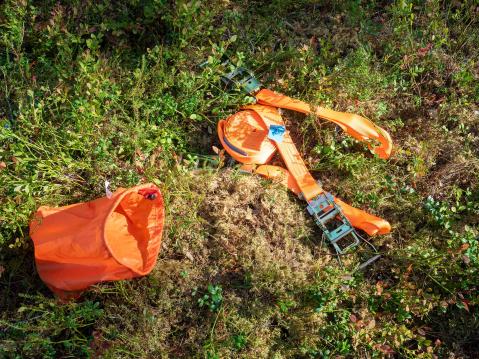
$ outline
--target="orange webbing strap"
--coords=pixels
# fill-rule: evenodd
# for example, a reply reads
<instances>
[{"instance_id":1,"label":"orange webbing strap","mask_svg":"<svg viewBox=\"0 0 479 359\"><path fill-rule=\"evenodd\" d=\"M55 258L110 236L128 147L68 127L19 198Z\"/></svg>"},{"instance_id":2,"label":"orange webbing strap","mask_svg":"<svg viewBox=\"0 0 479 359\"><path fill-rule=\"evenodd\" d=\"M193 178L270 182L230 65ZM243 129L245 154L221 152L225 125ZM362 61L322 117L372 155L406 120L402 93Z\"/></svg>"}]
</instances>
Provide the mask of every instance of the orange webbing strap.
<instances>
[{"instance_id":1,"label":"orange webbing strap","mask_svg":"<svg viewBox=\"0 0 479 359\"><path fill-rule=\"evenodd\" d=\"M355 228L358 228L364 231L371 236L377 234L385 234L390 232L391 228L390 224L385 220L349 205L338 198L334 196L334 201L342 210L344 214ZM272 165L259 165L254 171L255 173L279 183L286 187L294 193L298 195L302 192L298 186L294 178L289 171L281 167ZM252 171L253 169L244 168L247 171Z\"/></svg>"},{"instance_id":2,"label":"orange webbing strap","mask_svg":"<svg viewBox=\"0 0 479 359\"><path fill-rule=\"evenodd\" d=\"M258 167L255 172L269 178L275 178L292 190L295 193L302 193L307 202L315 198L324 191L312 176L307 168L287 130L283 136L283 141L275 143L288 170L280 169L280 167L264 165ZM391 228L388 222L376 216L370 214L364 211L353 207L345 203L339 199L335 198L335 203L339 205L343 211L344 215L348 218L353 226L361 229L370 235L388 233ZM272 125L285 125L277 108L269 106L259 105L250 105L245 108L253 110L261 117L268 129Z\"/></svg>"},{"instance_id":3,"label":"orange webbing strap","mask_svg":"<svg viewBox=\"0 0 479 359\"><path fill-rule=\"evenodd\" d=\"M286 132L283 137L283 141L277 144L278 149L285 163L288 170L295 179L299 188L301 189L303 196L308 202L324 191L312 176L306 166L291 138L288 132Z\"/></svg>"},{"instance_id":4,"label":"orange webbing strap","mask_svg":"<svg viewBox=\"0 0 479 359\"><path fill-rule=\"evenodd\" d=\"M266 177L280 182L297 194L302 193L306 200L310 200L324 192L308 171L308 170L287 131L283 136L283 141L279 143L268 139L268 128L272 125L285 125L277 108L263 105L250 105L244 110L231 116L225 121L220 121L218 125L218 134L221 142L226 151L235 159L249 166L243 166L246 171L253 171L251 164L264 164L256 168L255 172ZM335 197L335 202L340 206L344 214L354 227L361 229L370 235L388 233L390 229L389 222L348 205ZM265 165L273 157L275 150L279 150L288 170L277 166Z\"/></svg>"},{"instance_id":5,"label":"orange webbing strap","mask_svg":"<svg viewBox=\"0 0 479 359\"><path fill-rule=\"evenodd\" d=\"M356 114L340 112L320 107L314 107L313 109L306 103L272 91L267 89L261 89L255 96L259 104L283 108L300 112L307 114L314 114L319 117L339 125L344 131L359 141L377 141L381 144L377 147L368 142L368 147L372 149L379 157L385 159L390 156L392 148L392 141L390 135L386 131L369 120Z\"/></svg>"},{"instance_id":6,"label":"orange webbing strap","mask_svg":"<svg viewBox=\"0 0 479 359\"><path fill-rule=\"evenodd\" d=\"M247 171L254 172L273 181L277 182L281 184L291 190L294 194L299 195L301 194L301 190L298 185L295 179L288 170L282 167L273 165L261 165L254 169L249 169L244 166L240 167Z\"/></svg>"},{"instance_id":7,"label":"orange webbing strap","mask_svg":"<svg viewBox=\"0 0 479 359\"><path fill-rule=\"evenodd\" d=\"M312 176L307 168L288 131L286 131L281 142L275 142L276 146L280 153L284 161L289 172L294 178L304 197L308 201L312 199L324 191ZM246 107L248 109L252 109L260 116L267 128L270 128L271 125L285 125L276 107L260 105L251 105Z\"/></svg>"}]
</instances>

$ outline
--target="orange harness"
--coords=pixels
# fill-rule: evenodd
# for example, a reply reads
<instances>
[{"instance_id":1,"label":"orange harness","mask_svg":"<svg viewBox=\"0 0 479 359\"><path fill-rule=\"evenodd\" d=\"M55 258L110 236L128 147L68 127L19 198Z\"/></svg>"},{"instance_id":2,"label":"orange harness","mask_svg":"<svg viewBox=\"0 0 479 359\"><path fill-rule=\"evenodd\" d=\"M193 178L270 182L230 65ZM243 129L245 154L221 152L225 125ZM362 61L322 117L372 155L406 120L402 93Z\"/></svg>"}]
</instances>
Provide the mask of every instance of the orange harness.
<instances>
[{"instance_id":1,"label":"orange harness","mask_svg":"<svg viewBox=\"0 0 479 359\"><path fill-rule=\"evenodd\" d=\"M256 93L257 104L246 106L239 112L218 123L218 132L220 141L227 152L236 160L246 165L244 169L253 170L254 165L261 165L256 168L255 172L268 178L278 180L296 194L301 194L308 203L308 210L315 218L318 223L339 253L343 253L346 249L340 247L337 242L346 235L351 234L356 242L346 248L352 247L360 242L352 227L360 229L371 235L388 233L391 229L390 224L385 220L349 205L325 192L309 172L289 134L284 127L284 122L278 110L282 108L315 115L320 118L336 123L347 133L361 141L367 141L370 148L381 158L385 159L389 157L392 149L392 142L388 133L365 118L355 114L343 113L319 107L312 108L306 103L266 89L263 89ZM278 150L287 169L278 166L266 165ZM339 220L343 225L332 230L325 224L332 219ZM282 129L283 133L281 138L271 136L271 131L276 128ZM373 141L378 142L379 146L373 146Z\"/></svg>"}]
</instances>

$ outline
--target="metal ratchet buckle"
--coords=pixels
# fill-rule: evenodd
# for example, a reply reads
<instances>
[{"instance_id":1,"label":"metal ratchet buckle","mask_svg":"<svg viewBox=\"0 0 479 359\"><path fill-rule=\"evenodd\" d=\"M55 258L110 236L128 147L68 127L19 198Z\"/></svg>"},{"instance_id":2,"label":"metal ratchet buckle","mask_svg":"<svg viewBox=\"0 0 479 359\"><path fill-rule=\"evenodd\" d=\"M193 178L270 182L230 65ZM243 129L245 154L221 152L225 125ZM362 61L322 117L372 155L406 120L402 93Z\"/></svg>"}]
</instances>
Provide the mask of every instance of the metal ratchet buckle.
<instances>
[{"instance_id":1,"label":"metal ratchet buckle","mask_svg":"<svg viewBox=\"0 0 479 359\"><path fill-rule=\"evenodd\" d=\"M371 243L360 236L353 227L350 222L345 216L341 208L334 202L334 198L329 192L323 192L308 203L307 211L314 217L316 223L321 229L324 235L333 246L338 256L338 259L342 266L340 256L348 252L359 245L362 238L367 244L373 248L375 253L377 253L376 249ZM378 259L381 255L377 254L360 264L357 269L363 269Z\"/></svg>"},{"instance_id":2,"label":"metal ratchet buckle","mask_svg":"<svg viewBox=\"0 0 479 359\"><path fill-rule=\"evenodd\" d=\"M255 78L254 74L251 71L244 67L236 66L232 63L227 55L223 55L221 59L221 65L224 66L233 65L233 70L221 76L221 80L227 87L232 88L236 87L240 88L248 94L253 94L257 92L262 86L261 82ZM198 67L201 68L208 66L208 61L205 61L198 65Z\"/></svg>"}]
</instances>

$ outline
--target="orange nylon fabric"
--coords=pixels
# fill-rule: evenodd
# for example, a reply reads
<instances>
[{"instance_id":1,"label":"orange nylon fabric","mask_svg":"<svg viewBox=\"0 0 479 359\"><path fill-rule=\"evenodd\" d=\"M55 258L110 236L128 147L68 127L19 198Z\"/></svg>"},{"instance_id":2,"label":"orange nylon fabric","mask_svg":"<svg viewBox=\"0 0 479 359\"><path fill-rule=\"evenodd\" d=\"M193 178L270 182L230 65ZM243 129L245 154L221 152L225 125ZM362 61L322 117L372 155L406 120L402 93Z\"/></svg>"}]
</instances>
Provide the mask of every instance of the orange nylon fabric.
<instances>
[{"instance_id":1,"label":"orange nylon fabric","mask_svg":"<svg viewBox=\"0 0 479 359\"><path fill-rule=\"evenodd\" d=\"M276 151L276 146L273 141L266 138L268 130L261 118L256 111L242 111L234 115L229 117L226 121L222 120L218 123L218 132L220 141L224 147L232 147L235 151L236 155L235 159L242 163L249 164L263 164L270 161ZM227 144L225 137L233 140ZM228 123L227 127L224 126Z\"/></svg>"},{"instance_id":2,"label":"orange nylon fabric","mask_svg":"<svg viewBox=\"0 0 479 359\"><path fill-rule=\"evenodd\" d=\"M334 196L335 203L339 205L345 215L350 221L355 228L360 228L370 235L379 234L385 234L390 232L391 228L388 222L378 217L372 215L366 212L351 206ZM289 171L281 167L272 165L262 165L256 168L254 172L264 177L268 178L281 184L289 189L296 194L298 195L302 192L294 178Z\"/></svg>"},{"instance_id":3,"label":"orange nylon fabric","mask_svg":"<svg viewBox=\"0 0 479 359\"><path fill-rule=\"evenodd\" d=\"M268 129L270 125L285 125L277 108L271 106L257 105L246 106L245 110L234 114L218 124L218 132L221 143L227 152L236 160L247 165L256 164L262 164L254 172L271 179L276 180L298 194L302 193L307 202L324 191L308 171L287 130L284 135L282 143L276 143L268 138ZM370 235L390 233L391 228L389 223L385 220L349 205L339 199L335 198L335 202L342 208L343 212L354 227L361 229ZM287 169L276 166L265 165L273 156L276 149L279 151L286 165ZM262 148L266 148L265 153L260 152ZM251 166L243 166L246 171ZM274 146L272 151L270 146Z\"/></svg>"},{"instance_id":4,"label":"orange nylon fabric","mask_svg":"<svg viewBox=\"0 0 479 359\"><path fill-rule=\"evenodd\" d=\"M392 140L388 132L367 119L356 114L340 112L317 106L312 109L309 104L272 91L267 89L261 89L255 96L259 104L277 107L296 111L308 114L313 114L328 121L332 122L338 125L347 133L359 141L375 141L379 142L380 146L374 146L368 142L368 147L374 151L380 158L385 159L389 158L392 150Z\"/></svg>"},{"instance_id":5,"label":"orange nylon fabric","mask_svg":"<svg viewBox=\"0 0 479 359\"><path fill-rule=\"evenodd\" d=\"M289 172L294 178L304 197L308 201L312 199L324 191L323 190L309 172L288 131L285 131L282 142L278 143L271 141L275 144L283 159ZM268 129L272 125L285 125L276 107L260 105L252 105L245 108L254 110L260 117ZM248 146L249 143L243 142L243 146ZM266 130L266 138L268 135L268 130Z\"/></svg>"},{"instance_id":6,"label":"orange nylon fabric","mask_svg":"<svg viewBox=\"0 0 479 359\"><path fill-rule=\"evenodd\" d=\"M34 243L36 267L41 278L59 297L67 298L78 293L97 282L127 279L148 274L155 265L160 248L165 213L163 200L159 190L154 184L146 184L127 189L119 189L109 198L104 197L88 202L57 208L43 206L39 208L30 224L30 235Z\"/></svg>"},{"instance_id":7,"label":"orange nylon fabric","mask_svg":"<svg viewBox=\"0 0 479 359\"><path fill-rule=\"evenodd\" d=\"M289 189L297 195L301 195L301 190L298 185L296 181L289 171L282 167L271 165L262 165L255 168L254 172L262 176L270 179L281 184Z\"/></svg>"}]
</instances>

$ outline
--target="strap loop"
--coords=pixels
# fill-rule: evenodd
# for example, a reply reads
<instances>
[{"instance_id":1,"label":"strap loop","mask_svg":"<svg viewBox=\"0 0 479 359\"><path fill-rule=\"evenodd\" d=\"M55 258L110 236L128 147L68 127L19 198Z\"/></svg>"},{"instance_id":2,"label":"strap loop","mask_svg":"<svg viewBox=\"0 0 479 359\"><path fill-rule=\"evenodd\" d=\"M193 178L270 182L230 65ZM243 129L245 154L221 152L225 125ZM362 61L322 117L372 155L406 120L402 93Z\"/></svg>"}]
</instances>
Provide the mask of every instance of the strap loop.
<instances>
[{"instance_id":1,"label":"strap loop","mask_svg":"<svg viewBox=\"0 0 479 359\"><path fill-rule=\"evenodd\" d=\"M321 107L311 107L306 103L272 91L267 89L262 89L256 94L256 98L259 104L283 108L300 112L306 114L312 114L318 117L334 123L341 127L347 133L359 141L366 141L369 148L373 150L380 158L385 159L389 158L392 150L392 140L388 132L367 119L356 114L340 112ZM379 142L379 146L374 146L374 142Z\"/></svg>"}]
</instances>

